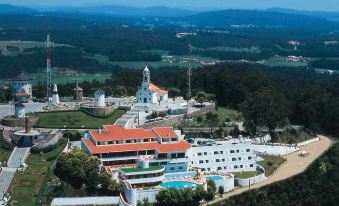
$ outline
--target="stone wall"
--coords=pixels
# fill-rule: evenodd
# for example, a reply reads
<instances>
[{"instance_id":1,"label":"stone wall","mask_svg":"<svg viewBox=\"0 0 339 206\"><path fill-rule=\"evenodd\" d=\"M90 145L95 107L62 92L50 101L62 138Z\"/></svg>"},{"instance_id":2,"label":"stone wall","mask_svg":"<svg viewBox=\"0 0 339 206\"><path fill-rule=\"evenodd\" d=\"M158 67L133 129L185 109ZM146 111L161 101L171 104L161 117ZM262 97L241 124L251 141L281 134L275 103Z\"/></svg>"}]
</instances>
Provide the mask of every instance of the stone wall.
<instances>
[{"instance_id":1,"label":"stone wall","mask_svg":"<svg viewBox=\"0 0 339 206\"><path fill-rule=\"evenodd\" d=\"M0 121L2 125L9 127L24 127L26 126L26 122L25 118L9 119L3 118L2 117ZM29 118L29 127L32 128L34 124L38 121L39 118L37 117L33 118Z\"/></svg>"},{"instance_id":2,"label":"stone wall","mask_svg":"<svg viewBox=\"0 0 339 206\"><path fill-rule=\"evenodd\" d=\"M81 106L81 108L80 109L93 115L98 116L107 116L111 114L112 114L116 107L114 106L98 107L91 107Z\"/></svg>"}]
</instances>

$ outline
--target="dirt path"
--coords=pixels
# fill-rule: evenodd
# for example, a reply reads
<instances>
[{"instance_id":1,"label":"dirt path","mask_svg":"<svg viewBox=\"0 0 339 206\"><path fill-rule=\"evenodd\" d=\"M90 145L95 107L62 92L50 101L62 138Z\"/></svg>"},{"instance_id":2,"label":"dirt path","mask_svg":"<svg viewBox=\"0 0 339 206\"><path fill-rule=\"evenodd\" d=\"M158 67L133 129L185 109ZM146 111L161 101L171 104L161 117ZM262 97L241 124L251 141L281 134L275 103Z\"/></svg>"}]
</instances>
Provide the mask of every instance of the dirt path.
<instances>
[{"instance_id":1,"label":"dirt path","mask_svg":"<svg viewBox=\"0 0 339 206\"><path fill-rule=\"evenodd\" d=\"M324 136L319 135L320 141L304 146L302 146L300 151L304 150L309 152L309 156L305 157L299 157L297 152L291 153L285 156L287 162L280 167L276 172L265 181L251 186L251 189L258 188L262 187L269 184L286 179L301 173L306 170L309 165L329 148L334 142L328 138ZM222 199L218 198L213 201L208 203L209 205L220 201L223 199L226 199L232 196L239 194L243 192L248 191L249 187L244 187L242 188L236 189L233 191L224 195Z\"/></svg>"}]
</instances>

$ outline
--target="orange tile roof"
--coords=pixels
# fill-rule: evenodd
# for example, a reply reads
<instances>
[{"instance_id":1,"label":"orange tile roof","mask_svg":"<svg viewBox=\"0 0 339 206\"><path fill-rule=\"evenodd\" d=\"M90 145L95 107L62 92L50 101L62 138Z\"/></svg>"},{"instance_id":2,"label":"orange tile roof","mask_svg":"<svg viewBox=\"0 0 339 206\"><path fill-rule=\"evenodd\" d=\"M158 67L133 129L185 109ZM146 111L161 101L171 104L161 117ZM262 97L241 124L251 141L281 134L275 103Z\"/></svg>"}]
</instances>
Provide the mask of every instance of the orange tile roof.
<instances>
[{"instance_id":1,"label":"orange tile roof","mask_svg":"<svg viewBox=\"0 0 339 206\"><path fill-rule=\"evenodd\" d=\"M149 87L150 91L155 92L162 94L165 94L169 92L167 90L163 90L161 89L157 86L151 83L150 83Z\"/></svg>"},{"instance_id":2,"label":"orange tile roof","mask_svg":"<svg viewBox=\"0 0 339 206\"><path fill-rule=\"evenodd\" d=\"M90 134L98 141L104 141L123 140L130 139L151 138L156 138L160 137L164 138L168 137L169 138L173 138L177 137L172 128L167 127L161 128L155 128L152 130L148 129L150 130L140 128L136 128L126 129L119 125L104 125L103 127L104 129L100 132L97 131L99 130L94 130L90 131Z\"/></svg>"},{"instance_id":3,"label":"orange tile roof","mask_svg":"<svg viewBox=\"0 0 339 206\"><path fill-rule=\"evenodd\" d=\"M157 128L153 128L153 131L158 135L161 137L163 137L176 138L177 136L175 132L174 132L172 128L166 127L159 127Z\"/></svg>"},{"instance_id":4,"label":"orange tile roof","mask_svg":"<svg viewBox=\"0 0 339 206\"><path fill-rule=\"evenodd\" d=\"M168 144L161 144L157 142L139 143L124 144L112 145L104 145L96 146L90 139L84 138L83 137L82 141L91 152L92 154L96 154L114 152L124 152L131 151L152 150L156 150L160 153L164 153L180 151L185 151L190 148L191 148L191 146L188 142L184 141L179 141L178 143Z\"/></svg>"}]
</instances>

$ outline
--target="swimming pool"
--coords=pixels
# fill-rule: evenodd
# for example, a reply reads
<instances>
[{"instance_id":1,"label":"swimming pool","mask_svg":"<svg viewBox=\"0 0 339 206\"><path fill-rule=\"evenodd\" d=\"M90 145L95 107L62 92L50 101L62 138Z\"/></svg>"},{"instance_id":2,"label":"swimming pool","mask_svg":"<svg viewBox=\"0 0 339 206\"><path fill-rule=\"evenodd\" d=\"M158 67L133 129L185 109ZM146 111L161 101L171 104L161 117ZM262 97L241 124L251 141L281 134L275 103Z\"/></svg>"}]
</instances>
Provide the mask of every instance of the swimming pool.
<instances>
[{"instance_id":1,"label":"swimming pool","mask_svg":"<svg viewBox=\"0 0 339 206\"><path fill-rule=\"evenodd\" d=\"M215 175L217 176L206 176L206 179L210 180L219 181L217 180L221 180L224 178L221 176Z\"/></svg>"},{"instance_id":2,"label":"swimming pool","mask_svg":"<svg viewBox=\"0 0 339 206\"><path fill-rule=\"evenodd\" d=\"M159 185L164 188L181 189L190 188L194 189L196 188L198 184L192 182L186 181L167 181L169 182L164 182Z\"/></svg>"}]
</instances>

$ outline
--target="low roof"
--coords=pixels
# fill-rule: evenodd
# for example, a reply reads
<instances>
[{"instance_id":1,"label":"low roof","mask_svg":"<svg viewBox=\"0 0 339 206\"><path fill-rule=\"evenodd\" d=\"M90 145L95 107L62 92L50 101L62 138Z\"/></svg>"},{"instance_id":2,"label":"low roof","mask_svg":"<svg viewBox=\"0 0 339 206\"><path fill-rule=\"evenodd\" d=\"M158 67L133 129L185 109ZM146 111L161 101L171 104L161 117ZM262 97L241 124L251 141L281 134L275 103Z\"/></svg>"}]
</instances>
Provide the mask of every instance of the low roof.
<instances>
[{"instance_id":1,"label":"low roof","mask_svg":"<svg viewBox=\"0 0 339 206\"><path fill-rule=\"evenodd\" d=\"M96 146L90 139L84 138L83 137L82 141L90 151L93 154L120 152L134 151L151 150L156 150L160 153L165 153L174 152L185 151L190 148L191 148L191 146L188 142L184 141L180 141L176 143L170 144L172 143L161 144L157 142L137 143L124 144L112 145L102 145Z\"/></svg>"},{"instance_id":2,"label":"low roof","mask_svg":"<svg viewBox=\"0 0 339 206\"><path fill-rule=\"evenodd\" d=\"M155 93L156 92L162 94L166 94L169 92L167 90L163 90L161 89L157 86L151 83L149 85L149 89L150 91Z\"/></svg>"}]
</instances>

